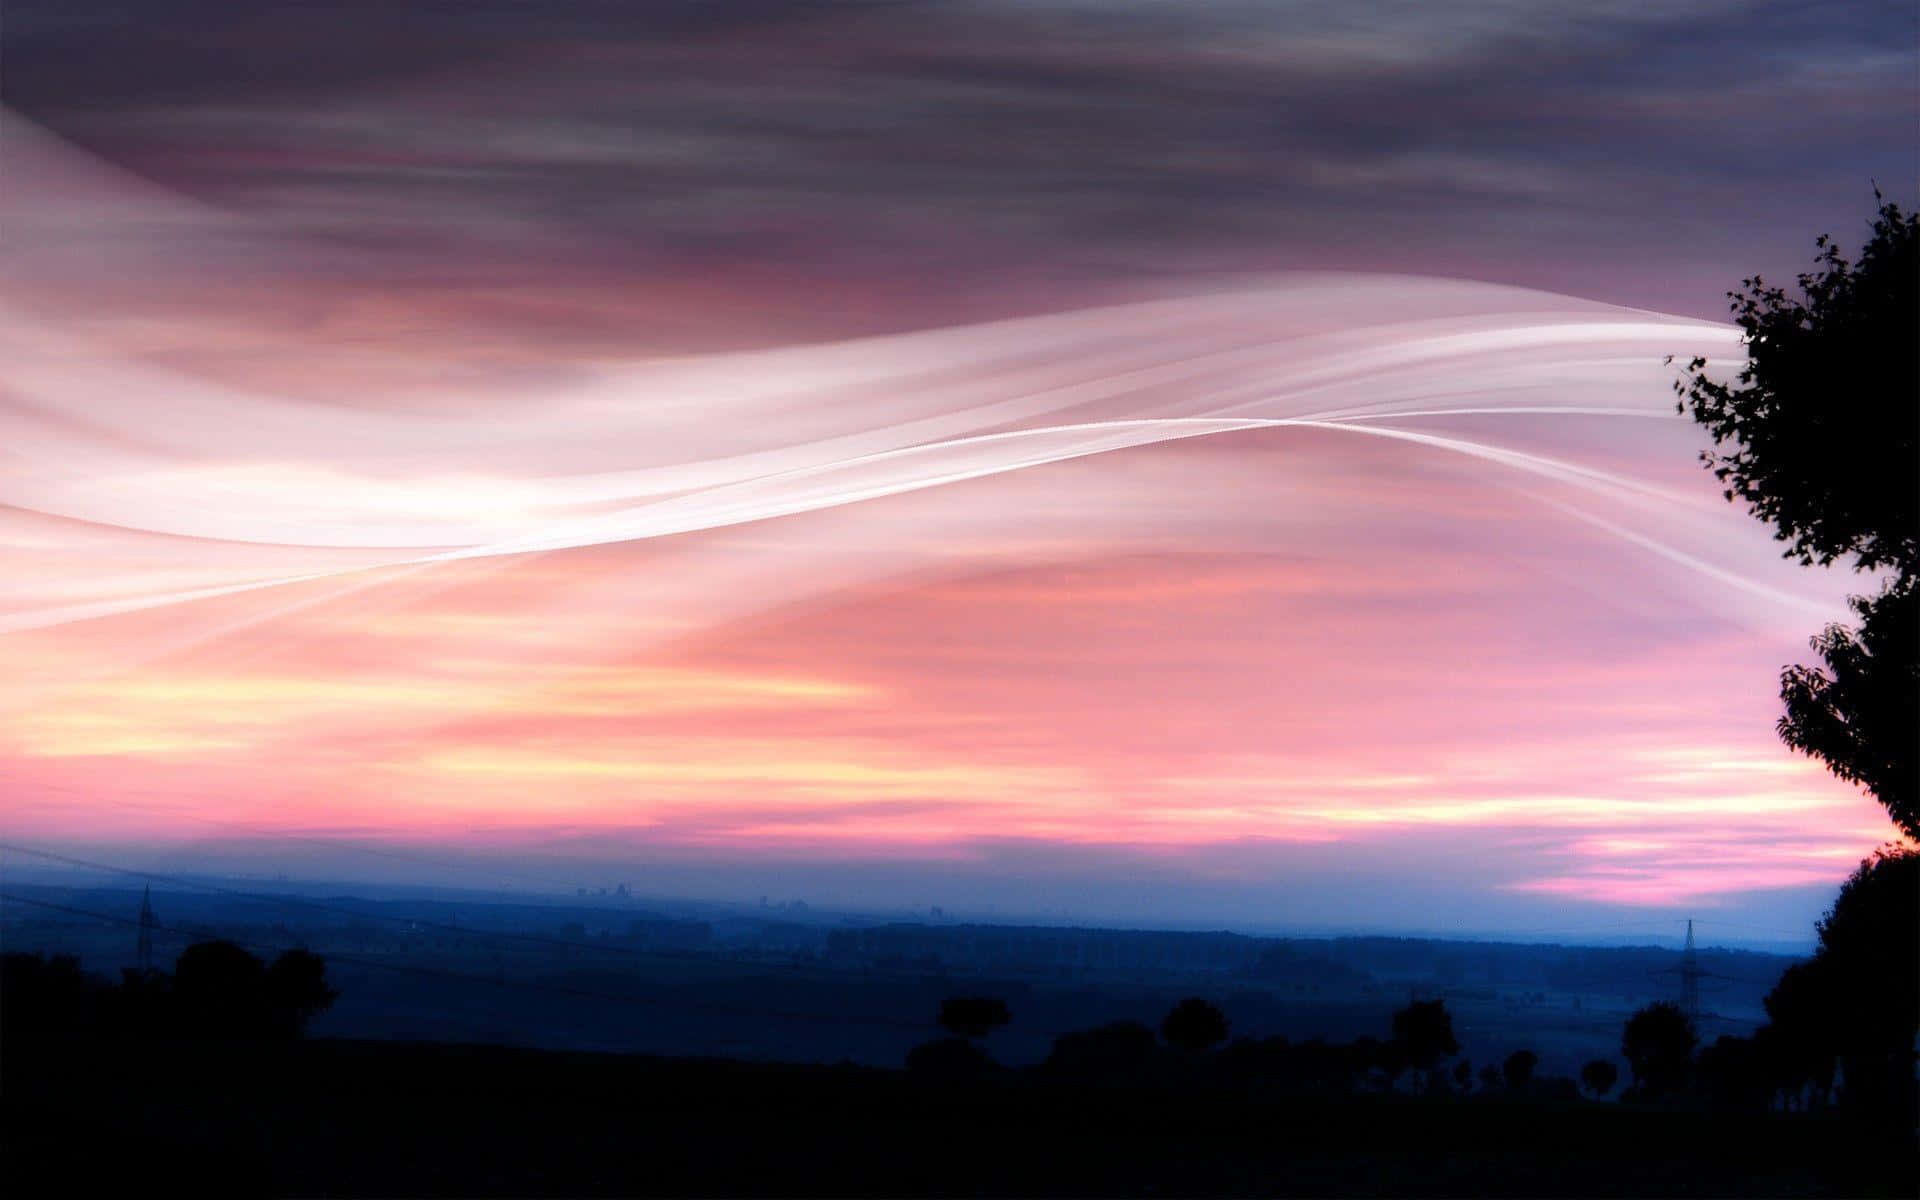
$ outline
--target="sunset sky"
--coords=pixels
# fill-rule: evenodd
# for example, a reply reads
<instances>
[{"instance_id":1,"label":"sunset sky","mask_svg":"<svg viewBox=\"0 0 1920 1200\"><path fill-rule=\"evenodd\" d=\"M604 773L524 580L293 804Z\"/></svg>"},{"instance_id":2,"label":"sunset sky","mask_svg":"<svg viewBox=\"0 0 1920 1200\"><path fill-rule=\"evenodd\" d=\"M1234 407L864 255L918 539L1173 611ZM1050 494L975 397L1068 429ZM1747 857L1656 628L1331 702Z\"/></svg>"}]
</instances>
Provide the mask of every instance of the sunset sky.
<instances>
[{"instance_id":1,"label":"sunset sky","mask_svg":"<svg viewBox=\"0 0 1920 1200\"><path fill-rule=\"evenodd\" d=\"M1705 436L1674 412L1669 355L1740 363L1722 294L1751 273L1790 278L1825 230L1857 245L1877 182L1903 204L1914 173L1912 16L1882 5L1644 4L658 3L236 5L9 3L0 160L0 833L11 842L138 867L493 886L630 886L640 893L1232 928L1671 935L1688 914L1721 941L1801 939L1855 861L1896 832L1876 803L1776 742L1777 674L1870 578L1794 566L1696 462Z\"/></svg>"}]
</instances>

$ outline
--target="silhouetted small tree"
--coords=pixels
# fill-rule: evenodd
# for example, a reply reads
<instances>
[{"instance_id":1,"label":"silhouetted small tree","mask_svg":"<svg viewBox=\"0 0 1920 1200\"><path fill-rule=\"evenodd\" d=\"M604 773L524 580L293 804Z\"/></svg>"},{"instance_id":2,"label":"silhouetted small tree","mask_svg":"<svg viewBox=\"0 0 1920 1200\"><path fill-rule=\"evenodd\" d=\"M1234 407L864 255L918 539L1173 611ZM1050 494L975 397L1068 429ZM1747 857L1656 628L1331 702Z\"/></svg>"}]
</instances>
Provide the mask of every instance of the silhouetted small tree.
<instances>
[{"instance_id":1,"label":"silhouetted small tree","mask_svg":"<svg viewBox=\"0 0 1920 1200\"><path fill-rule=\"evenodd\" d=\"M1228 1020L1221 1010L1199 997L1187 997L1167 1013L1161 1024L1161 1034L1168 1044L1189 1054L1203 1051L1225 1040L1229 1031Z\"/></svg>"},{"instance_id":2,"label":"silhouetted small tree","mask_svg":"<svg viewBox=\"0 0 1920 1200\"><path fill-rule=\"evenodd\" d=\"M1503 1077L1499 1067L1489 1064L1480 1069L1477 1077L1482 1091L1493 1092L1503 1087Z\"/></svg>"},{"instance_id":3,"label":"silhouetted small tree","mask_svg":"<svg viewBox=\"0 0 1920 1200\"><path fill-rule=\"evenodd\" d=\"M945 1079L971 1078L997 1069L997 1064L973 1041L1010 1022L1011 1014L1005 1002L997 997L981 995L955 995L943 1000L938 1013L938 1023L954 1036L924 1043L911 1049L906 1058L906 1069L917 1075Z\"/></svg>"},{"instance_id":4,"label":"silhouetted small tree","mask_svg":"<svg viewBox=\"0 0 1920 1200\"><path fill-rule=\"evenodd\" d=\"M1441 1060L1457 1054L1460 1048L1454 1032L1450 1014L1441 1000L1415 1001L1394 1013L1392 1020L1393 1044L1401 1048L1407 1065L1421 1072L1429 1084L1435 1069Z\"/></svg>"},{"instance_id":5,"label":"silhouetted small tree","mask_svg":"<svg viewBox=\"0 0 1920 1200\"><path fill-rule=\"evenodd\" d=\"M1682 1090L1687 1084L1692 1053L1697 1043L1696 1035L1686 1015L1672 1003L1660 1002L1643 1007L1632 1015L1623 1028L1622 1053L1629 1063L1638 1095L1643 1098L1657 1098Z\"/></svg>"},{"instance_id":6,"label":"silhouetted small tree","mask_svg":"<svg viewBox=\"0 0 1920 1200\"><path fill-rule=\"evenodd\" d=\"M959 995L947 998L942 1004L938 1018L940 1025L956 1036L969 1039L983 1037L992 1031L1010 1022L1011 1014L1005 1002L998 997L979 995Z\"/></svg>"},{"instance_id":7,"label":"silhouetted small tree","mask_svg":"<svg viewBox=\"0 0 1920 1200\"><path fill-rule=\"evenodd\" d=\"M1581 1072L1581 1083L1595 1099L1603 1098L1612 1091L1618 1080L1618 1070L1612 1062L1604 1059L1593 1059L1584 1065Z\"/></svg>"},{"instance_id":8,"label":"silhouetted small tree","mask_svg":"<svg viewBox=\"0 0 1920 1200\"><path fill-rule=\"evenodd\" d=\"M1520 1091L1525 1090L1532 1083L1538 1063L1538 1057L1532 1050L1521 1049L1513 1052L1502 1063L1502 1075L1506 1086L1509 1090Z\"/></svg>"}]
</instances>

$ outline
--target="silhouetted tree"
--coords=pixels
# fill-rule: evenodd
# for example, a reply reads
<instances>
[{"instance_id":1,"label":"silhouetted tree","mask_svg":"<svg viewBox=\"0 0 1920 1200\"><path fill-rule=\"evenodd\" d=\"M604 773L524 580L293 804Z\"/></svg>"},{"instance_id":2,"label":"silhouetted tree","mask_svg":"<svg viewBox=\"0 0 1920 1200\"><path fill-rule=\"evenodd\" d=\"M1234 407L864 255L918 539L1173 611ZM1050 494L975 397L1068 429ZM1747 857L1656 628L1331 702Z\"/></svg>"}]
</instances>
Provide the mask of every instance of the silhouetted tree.
<instances>
[{"instance_id":1,"label":"silhouetted tree","mask_svg":"<svg viewBox=\"0 0 1920 1200\"><path fill-rule=\"evenodd\" d=\"M1490 1092L1497 1090L1503 1086L1503 1078L1500 1068L1491 1063L1479 1069L1478 1078L1482 1090Z\"/></svg>"},{"instance_id":2,"label":"silhouetted tree","mask_svg":"<svg viewBox=\"0 0 1920 1200\"><path fill-rule=\"evenodd\" d=\"M921 1044L911 1049L906 1058L906 1069L916 1074L947 1079L974 1077L998 1068L996 1063L972 1039L980 1038L1010 1021L1011 1015L1006 1003L998 997L980 995L955 995L943 1000L938 1015L938 1022L954 1036Z\"/></svg>"},{"instance_id":3,"label":"silhouetted tree","mask_svg":"<svg viewBox=\"0 0 1920 1200\"><path fill-rule=\"evenodd\" d=\"M325 962L321 957L303 949L293 949L281 953L268 969L268 995L278 1032L288 1036L301 1034L311 1019L331 1006L338 994L326 981Z\"/></svg>"},{"instance_id":4,"label":"silhouetted tree","mask_svg":"<svg viewBox=\"0 0 1920 1200\"><path fill-rule=\"evenodd\" d=\"M1010 1022L1011 1014L1005 1002L998 997L979 995L959 995L947 998L942 1004L938 1018L940 1025L960 1038L979 1038Z\"/></svg>"},{"instance_id":5,"label":"silhouetted tree","mask_svg":"<svg viewBox=\"0 0 1920 1200\"><path fill-rule=\"evenodd\" d=\"M1453 1068L1453 1078L1455 1089L1463 1095L1471 1091L1473 1084L1473 1069L1470 1060L1463 1058Z\"/></svg>"},{"instance_id":6,"label":"silhouetted tree","mask_svg":"<svg viewBox=\"0 0 1920 1200\"><path fill-rule=\"evenodd\" d=\"M1502 1075L1507 1089L1517 1091L1524 1090L1532 1083L1538 1063L1538 1057L1532 1050L1522 1049L1515 1051L1506 1058L1502 1065Z\"/></svg>"},{"instance_id":7,"label":"silhouetted tree","mask_svg":"<svg viewBox=\"0 0 1920 1200\"><path fill-rule=\"evenodd\" d=\"M1441 1060L1457 1054L1460 1048L1453 1030L1450 1014L1441 1000L1415 1001L1394 1013L1392 1020L1392 1043L1401 1048L1407 1065L1421 1072L1430 1084L1434 1070Z\"/></svg>"},{"instance_id":8,"label":"silhouetted tree","mask_svg":"<svg viewBox=\"0 0 1920 1200\"><path fill-rule=\"evenodd\" d=\"M1677 1092L1686 1086L1691 1058L1697 1039L1689 1019L1676 1005L1660 1002L1643 1007L1629 1018L1623 1029L1622 1053L1629 1063L1637 1092L1641 1098L1656 1098Z\"/></svg>"},{"instance_id":9,"label":"silhouetted tree","mask_svg":"<svg viewBox=\"0 0 1920 1200\"><path fill-rule=\"evenodd\" d=\"M1617 1069L1613 1063L1604 1059L1594 1059L1585 1064L1581 1072L1581 1084L1598 1100L1611 1092L1617 1082L1618 1074Z\"/></svg>"},{"instance_id":10,"label":"silhouetted tree","mask_svg":"<svg viewBox=\"0 0 1920 1200\"><path fill-rule=\"evenodd\" d=\"M1850 1108L1879 1110L1891 1115L1911 1111L1914 1103L1914 1039L1920 1032L1920 852L1887 847L1862 862L1841 889L1832 908L1817 925L1819 944L1812 960L1789 967L1766 998L1776 1079L1790 1095L1801 1087L1811 1088L1816 1101L1831 1089L1837 1066L1844 1081L1842 1099Z\"/></svg>"},{"instance_id":11,"label":"silhouetted tree","mask_svg":"<svg viewBox=\"0 0 1920 1200\"><path fill-rule=\"evenodd\" d=\"M1163 1017L1160 1033L1168 1044L1189 1053L1202 1051L1226 1039L1230 1026L1223 1012L1200 997L1187 997L1180 1002Z\"/></svg>"},{"instance_id":12,"label":"silhouetted tree","mask_svg":"<svg viewBox=\"0 0 1920 1200\"><path fill-rule=\"evenodd\" d=\"M1920 802L1916 801L1915 776L1920 767L1915 729L1920 729L1920 576L1904 574L1888 582L1877 596L1848 598L1860 622L1855 630L1833 623L1810 641L1825 663L1824 669L1795 664L1784 669L1781 687L1786 713L1778 722L1778 733L1789 746L1824 762L1837 777L1862 786L1885 805L1893 819L1909 837L1920 839Z\"/></svg>"},{"instance_id":13,"label":"silhouetted tree","mask_svg":"<svg viewBox=\"0 0 1920 1200\"><path fill-rule=\"evenodd\" d=\"M1747 362L1732 382L1712 379L1703 358L1688 363L1679 407L1711 432L1716 448L1701 455L1733 498L1773 525L1789 556L1823 566L1848 557L1859 570L1890 570L1893 576L1877 596L1852 598L1860 629L1831 626L1812 641L1827 667L1788 667L1781 676L1785 715L1778 732L1790 746L1824 761L1837 776L1867 788L1909 836L1920 838L1916 788L1920 768L1920 554L1920 357L1914 353L1914 330L1920 327L1920 220L1883 201L1857 261L1848 261L1829 237L1820 237L1815 271L1799 276L1797 297L1754 276L1729 296L1734 317L1746 333Z\"/></svg>"},{"instance_id":14,"label":"silhouetted tree","mask_svg":"<svg viewBox=\"0 0 1920 1200\"><path fill-rule=\"evenodd\" d=\"M1761 1031L1767 1036L1771 1073L1777 1091L1791 1108L1826 1104L1833 1089L1838 1063L1837 1041L1842 999L1829 976L1827 965L1817 957L1788 967L1764 1000L1771 1023Z\"/></svg>"},{"instance_id":15,"label":"silhouetted tree","mask_svg":"<svg viewBox=\"0 0 1920 1200\"><path fill-rule=\"evenodd\" d=\"M310 1018L330 1006L337 994L326 982L324 959L305 950L286 950L270 965L231 941L217 940L190 945L177 959L167 1000L180 1034L190 1037L226 1039L287 1038L298 1036Z\"/></svg>"}]
</instances>

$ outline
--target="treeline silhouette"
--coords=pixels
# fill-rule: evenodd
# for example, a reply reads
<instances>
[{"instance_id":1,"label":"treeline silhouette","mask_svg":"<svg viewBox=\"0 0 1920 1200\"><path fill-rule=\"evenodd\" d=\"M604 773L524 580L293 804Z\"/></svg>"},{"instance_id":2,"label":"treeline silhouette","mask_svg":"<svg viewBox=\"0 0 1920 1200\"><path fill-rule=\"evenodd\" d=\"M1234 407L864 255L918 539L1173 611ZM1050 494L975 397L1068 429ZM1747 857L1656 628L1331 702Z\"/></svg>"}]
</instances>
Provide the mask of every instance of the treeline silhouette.
<instances>
[{"instance_id":1,"label":"treeline silhouette","mask_svg":"<svg viewBox=\"0 0 1920 1200\"><path fill-rule=\"evenodd\" d=\"M1139 1021L1124 1020L1058 1036L1046 1061L1025 1070L1030 1075L1106 1084L1185 1087L1212 1086L1295 1095L1405 1094L1437 1099L1478 1097L1563 1102L1606 1099L1618 1084L1619 1070L1609 1059L1591 1059L1575 1078L1539 1074L1539 1054L1524 1048L1478 1068L1463 1056L1445 1000L1415 1001L1392 1013L1389 1035L1337 1042L1318 1037L1297 1041L1282 1036L1229 1038L1230 1020L1220 1008L1196 995L1171 1008L1156 1031ZM1619 1097L1623 1103L1706 1106L1741 1111L1801 1111L1832 1106L1875 1116L1898 1116L1899 1079L1895 1047L1883 1046L1878 1054L1849 1058L1838 1049L1849 1027L1764 1026L1752 1037L1723 1036L1703 1047L1688 1016L1675 1004L1657 1001L1633 1013L1621 1028L1620 1055L1628 1064L1632 1081ZM975 1078L1003 1070L980 1043L1013 1018L1003 1000L982 996L954 996L941 1007L940 1022L952 1036L918 1045L906 1056L907 1071L932 1079ZM1782 987L1801 988L1797 966ZM1910 1050L1904 1086L1913 1082Z\"/></svg>"},{"instance_id":2,"label":"treeline silhouette","mask_svg":"<svg viewBox=\"0 0 1920 1200\"><path fill-rule=\"evenodd\" d=\"M1897 846L1882 849L1859 864L1818 926L1815 955L1787 969L1765 999L1769 1021L1749 1036L1723 1035L1704 1047L1690 1016L1673 1003L1651 1003L1631 1015L1621 1030L1620 1051L1632 1078L1619 1099L1629 1104L1691 1105L1750 1112L1803 1112L1831 1108L1912 1134L1920 1104L1916 1083L1916 1031L1920 1029L1920 852ZM1386 1039L1365 1036L1344 1043L1244 1037L1230 1041L1227 1015L1202 997L1189 997L1169 1010L1156 1033L1139 1022L1123 1021L1060 1036L1037 1073L1110 1083L1207 1082L1297 1095L1410 1092L1433 1098L1494 1095L1561 1101L1606 1097L1618 1082L1618 1069L1605 1058L1587 1062L1576 1079L1538 1076L1539 1056L1527 1048L1478 1070L1464 1057L1443 1000L1416 1001L1394 1013ZM954 1036L917 1047L907 1057L908 1070L933 1077L977 1076L997 1068L979 1042L1012 1018L1004 1002L988 996L956 996L941 1009L940 1022Z\"/></svg>"},{"instance_id":3,"label":"treeline silhouette","mask_svg":"<svg viewBox=\"0 0 1920 1200\"><path fill-rule=\"evenodd\" d=\"M950 994L934 1013L946 1036L911 1051L904 1070L301 1038L303 1023L333 998L322 959L300 950L265 960L227 941L191 945L169 971L125 971L117 982L83 971L73 957L11 954L0 960L0 1126L20 1195L81 1178L110 1191L179 1173L215 1192L330 1194L1614 1194L1618 1193L1911 1195L1912 1162L1869 1152L1888 1144L1879 1126L1834 1119L1841 1112L1759 1111L1718 1103L1716 1056L1697 1049L1683 1015L1669 1005L1648 1006L1622 1029L1634 1104L1591 1103L1573 1080L1545 1075L1529 1049L1477 1067L1465 1059L1444 1000L1411 1002L1383 1020L1381 1034L1346 1040L1234 1037L1229 1014L1201 995L1182 999L1154 1026L1126 1020L1059 1036L1045 1061L1019 1070L996 1066L987 1048L1021 1014L1000 995ZM1589 1096L1606 1096L1617 1082L1611 1062L1596 1059L1581 1074Z\"/></svg>"},{"instance_id":4,"label":"treeline silhouette","mask_svg":"<svg viewBox=\"0 0 1920 1200\"><path fill-rule=\"evenodd\" d=\"M301 1035L310 1019L330 1006L338 995L327 983L324 959L304 949L287 949L269 962L231 941L214 940L192 944L179 955L173 971L125 969L119 982L83 970L76 956L9 953L0 956L0 1040L15 1046L18 1038L60 1035L110 1039L237 1040L287 1040Z\"/></svg>"},{"instance_id":5,"label":"treeline silhouette","mask_svg":"<svg viewBox=\"0 0 1920 1200\"><path fill-rule=\"evenodd\" d=\"M1862 863L1819 928L1822 943L1813 957L1786 970L1765 1001L1771 1020L1749 1037L1723 1036L1704 1046L1687 1015L1672 1003L1652 1003L1630 1016L1621 1030L1620 1054L1631 1074L1622 1102L1696 1105L1741 1111L1803 1112L1827 1108L1909 1120L1914 1108L1914 983L1887 948L1920 945L1912 898L1920 891L1920 854L1889 849ZM1386 1035L1342 1042L1281 1036L1232 1038L1227 1013L1201 996L1174 1004L1156 1029L1129 1019L1060 1035L1044 1061L1017 1074L1003 1071L983 1044L1015 1016L1003 997L955 993L941 1005L936 1020L949 1036L913 1047L904 1061L910 1075L935 1082L1003 1075L1151 1087L1218 1086L1297 1096L1377 1094L1574 1101L1609 1097L1618 1082L1618 1069L1606 1058L1586 1062L1577 1079L1539 1074L1539 1055L1526 1048L1477 1067L1464 1057L1444 1000L1415 1001L1392 1013ZM126 969L117 982L84 970L74 956L10 953L0 956L0 1038L15 1046L24 1037L254 1041L293 1039L336 998L322 957L302 949L285 950L269 961L228 940L189 945L169 971Z\"/></svg>"}]
</instances>

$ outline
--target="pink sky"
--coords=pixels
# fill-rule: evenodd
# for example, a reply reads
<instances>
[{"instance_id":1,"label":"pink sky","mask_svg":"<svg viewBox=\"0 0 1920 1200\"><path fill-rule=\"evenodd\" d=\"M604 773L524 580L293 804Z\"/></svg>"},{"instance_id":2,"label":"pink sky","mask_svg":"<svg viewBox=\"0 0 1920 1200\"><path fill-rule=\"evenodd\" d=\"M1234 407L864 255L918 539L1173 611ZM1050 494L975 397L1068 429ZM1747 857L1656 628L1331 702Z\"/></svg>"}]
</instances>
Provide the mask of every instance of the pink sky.
<instances>
[{"instance_id":1,"label":"pink sky","mask_svg":"<svg viewBox=\"0 0 1920 1200\"><path fill-rule=\"evenodd\" d=\"M11 245L41 286L0 295L9 378L0 569L0 827L11 841L115 854L125 865L193 865L194 847L243 842L259 870L308 838L534 866L548 878L649 878L689 892L747 897L782 883L829 902L1281 927L1300 924L1492 931L1699 911L1794 936L1861 856L1894 833L1879 807L1774 740L1776 674L1863 581L1794 567L1693 461L1702 438L1672 412L1666 354L1739 354L1725 327L1537 292L1444 280L1334 273L1208 280L1112 307L1011 304L1020 321L924 324L913 333L668 356L619 348L618 327L702 291L678 277L635 289L624 306L569 279L516 291L514 314L484 323L465 300L313 281L312 248L118 177L51 142L21 142L14 212L69 235ZM237 245L264 253L166 294L169 255L218 262ZM704 303L711 322L775 285L741 276ZM376 869L346 852L309 865L338 875Z\"/></svg>"}]
</instances>

